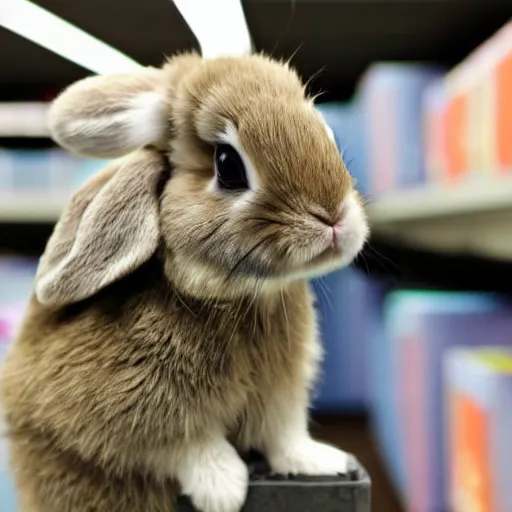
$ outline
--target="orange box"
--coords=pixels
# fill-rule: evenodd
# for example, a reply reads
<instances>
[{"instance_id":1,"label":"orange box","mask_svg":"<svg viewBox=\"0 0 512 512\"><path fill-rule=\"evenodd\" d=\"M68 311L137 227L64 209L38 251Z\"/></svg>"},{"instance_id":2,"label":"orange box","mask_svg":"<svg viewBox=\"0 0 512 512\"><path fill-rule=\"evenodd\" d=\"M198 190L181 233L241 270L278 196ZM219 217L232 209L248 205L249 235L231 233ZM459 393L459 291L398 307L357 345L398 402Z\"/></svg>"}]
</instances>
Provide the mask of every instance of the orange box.
<instances>
[{"instance_id":1,"label":"orange box","mask_svg":"<svg viewBox=\"0 0 512 512\"><path fill-rule=\"evenodd\" d=\"M451 397L451 433L450 437L452 441L450 449L451 465L451 478L453 493L452 497L454 509L469 512L494 512L492 500L491 477L488 440L489 436L488 422L486 411L475 403L471 397L459 392L453 392Z\"/></svg>"},{"instance_id":2,"label":"orange box","mask_svg":"<svg viewBox=\"0 0 512 512\"><path fill-rule=\"evenodd\" d=\"M496 114L497 116L497 158L500 172L512 172L512 48L497 66L497 102L498 106Z\"/></svg>"},{"instance_id":3,"label":"orange box","mask_svg":"<svg viewBox=\"0 0 512 512\"><path fill-rule=\"evenodd\" d=\"M461 63L446 75L445 82L448 99L446 126L447 148L447 180L452 183L475 177L487 177L491 174L501 174L505 172L512 172L512 22L509 22L493 36L479 47Z\"/></svg>"},{"instance_id":4,"label":"orange box","mask_svg":"<svg viewBox=\"0 0 512 512\"><path fill-rule=\"evenodd\" d=\"M447 441L449 493L449 509L453 512L512 512L512 447L510 440L512 429L512 347L508 345L494 346L489 345L470 348L460 347L449 349L444 358L445 393L447 410L446 437Z\"/></svg>"},{"instance_id":5,"label":"orange box","mask_svg":"<svg viewBox=\"0 0 512 512\"><path fill-rule=\"evenodd\" d=\"M443 81L441 78L426 88L422 98L423 110L423 137L426 179L429 184L442 184L445 180L447 173L447 145L446 128L447 96Z\"/></svg>"},{"instance_id":6,"label":"orange box","mask_svg":"<svg viewBox=\"0 0 512 512\"><path fill-rule=\"evenodd\" d=\"M459 181L469 169L469 156L466 148L468 121L468 97L466 93L460 92L449 100L446 112L447 177L449 182Z\"/></svg>"}]
</instances>

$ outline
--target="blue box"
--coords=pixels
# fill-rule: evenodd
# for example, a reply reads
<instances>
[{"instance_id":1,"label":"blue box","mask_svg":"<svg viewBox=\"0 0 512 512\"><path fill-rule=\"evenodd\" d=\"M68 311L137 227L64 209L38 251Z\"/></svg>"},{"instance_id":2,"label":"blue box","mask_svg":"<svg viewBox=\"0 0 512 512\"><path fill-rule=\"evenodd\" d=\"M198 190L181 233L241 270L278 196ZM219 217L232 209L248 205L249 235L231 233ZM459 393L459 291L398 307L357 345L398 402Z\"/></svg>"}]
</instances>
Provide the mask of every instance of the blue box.
<instances>
[{"instance_id":1,"label":"blue box","mask_svg":"<svg viewBox=\"0 0 512 512\"><path fill-rule=\"evenodd\" d=\"M327 123L333 131L337 145L343 157L345 164L352 176L356 179L358 190L364 195L368 194L368 184L367 147L364 136L363 111L361 103L355 100L348 103L325 103L317 105L318 110L322 113Z\"/></svg>"},{"instance_id":2,"label":"blue box","mask_svg":"<svg viewBox=\"0 0 512 512\"><path fill-rule=\"evenodd\" d=\"M369 186L371 195L377 197L394 190L415 187L425 183L424 147L422 109L422 95L427 86L442 75L441 71L432 67L409 63L382 63L372 64L363 77L358 92L364 114L364 138L368 145L368 160Z\"/></svg>"},{"instance_id":3,"label":"blue box","mask_svg":"<svg viewBox=\"0 0 512 512\"><path fill-rule=\"evenodd\" d=\"M317 306L321 339L325 352L318 394L314 406L319 411L332 411L339 412L345 410L362 411L368 406L368 358L369 338L378 321L380 314L379 300L384 286L381 281L368 277L360 270L353 268L346 268L314 281L313 285L317 299Z\"/></svg>"}]
</instances>

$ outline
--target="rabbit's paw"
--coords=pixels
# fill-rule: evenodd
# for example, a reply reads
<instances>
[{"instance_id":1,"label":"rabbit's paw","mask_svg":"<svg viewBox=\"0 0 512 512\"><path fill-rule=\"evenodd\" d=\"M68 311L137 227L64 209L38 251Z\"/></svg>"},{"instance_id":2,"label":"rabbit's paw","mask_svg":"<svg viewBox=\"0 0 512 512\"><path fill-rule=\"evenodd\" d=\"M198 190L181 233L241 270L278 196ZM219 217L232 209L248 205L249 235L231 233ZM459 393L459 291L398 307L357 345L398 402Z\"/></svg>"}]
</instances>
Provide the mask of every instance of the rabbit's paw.
<instances>
[{"instance_id":1,"label":"rabbit's paw","mask_svg":"<svg viewBox=\"0 0 512 512\"><path fill-rule=\"evenodd\" d=\"M329 445L314 440L309 438L305 438L288 446L285 446L275 453L269 455L269 462L273 471L279 474L288 475L331 476L347 474L350 469L353 457L349 454Z\"/></svg>"},{"instance_id":2,"label":"rabbit's paw","mask_svg":"<svg viewBox=\"0 0 512 512\"><path fill-rule=\"evenodd\" d=\"M204 451L190 464L187 473L180 478L183 493L189 496L195 508L202 512L239 512L244 504L247 495L248 485L248 468L238 455L235 449L225 441Z\"/></svg>"}]
</instances>

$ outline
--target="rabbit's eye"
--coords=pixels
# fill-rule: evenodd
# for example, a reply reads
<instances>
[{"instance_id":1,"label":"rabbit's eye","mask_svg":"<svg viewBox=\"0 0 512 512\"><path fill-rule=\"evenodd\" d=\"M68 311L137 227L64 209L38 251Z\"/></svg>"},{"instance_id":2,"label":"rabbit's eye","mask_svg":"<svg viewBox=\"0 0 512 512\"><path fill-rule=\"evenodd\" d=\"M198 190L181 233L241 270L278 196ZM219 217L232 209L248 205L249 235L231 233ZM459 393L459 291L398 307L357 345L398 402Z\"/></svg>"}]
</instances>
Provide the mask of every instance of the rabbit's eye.
<instances>
[{"instance_id":1,"label":"rabbit's eye","mask_svg":"<svg viewBox=\"0 0 512 512\"><path fill-rule=\"evenodd\" d=\"M240 190L249 189L249 185L244 164L238 152L231 146L227 144L220 144L216 146L214 156L216 172L218 177L218 181L220 188L227 190Z\"/></svg>"}]
</instances>

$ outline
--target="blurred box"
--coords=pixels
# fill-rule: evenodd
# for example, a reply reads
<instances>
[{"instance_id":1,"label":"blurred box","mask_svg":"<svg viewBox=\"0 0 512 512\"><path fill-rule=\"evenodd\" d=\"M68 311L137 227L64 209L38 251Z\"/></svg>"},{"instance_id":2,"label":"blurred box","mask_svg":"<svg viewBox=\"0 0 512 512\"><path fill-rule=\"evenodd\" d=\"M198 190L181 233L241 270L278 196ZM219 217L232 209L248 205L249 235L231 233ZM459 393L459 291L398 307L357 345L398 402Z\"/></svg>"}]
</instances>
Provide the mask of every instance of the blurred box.
<instances>
[{"instance_id":1,"label":"blurred box","mask_svg":"<svg viewBox=\"0 0 512 512\"><path fill-rule=\"evenodd\" d=\"M445 462L448 458L445 451L442 364L445 351L453 346L500 345L510 345L512 332L512 307L507 303L493 296L484 294L399 291L391 294L385 308L385 316L387 335L391 344L392 364L390 371L393 383L392 400L398 437L403 446L398 455L402 457L405 476L405 501L412 512L445 512L448 508L447 486L448 472Z\"/></svg>"},{"instance_id":2,"label":"blurred box","mask_svg":"<svg viewBox=\"0 0 512 512\"><path fill-rule=\"evenodd\" d=\"M496 43L499 48L497 51L498 57L496 67L496 84L497 88L496 97L496 105L495 109L497 120L496 119L497 133L497 159L500 172L512 172L512 146L511 142L512 120L512 23L509 23L498 35L498 42Z\"/></svg>"},{"instance_id":3,"label":"blurred box","mask_svg":"<svg viewBox=\"0 0 512 512\"><path fill-rule=\"evenodd\" d=\"M368 328L368 391L369 410L371 423L378 446L388 472L395 487L401 495L405 495L406 483L406 474L404 460L404 447L400 435L397 399L395 379L396 379L392 348L388 334L385 328L385 309L386 299L391 289L390 283L381 280L380 290L372 298L371 309L374 319Z\"/></svg>"},{"instance_id":4,"label":"blurred box","mask_svg":"<svg viewBox=\"0 0 512 512\"><path fill-rule=\"evenodd\" d=\"M6 350L7 344L11 342L16 335L18 329L21 324L22 320L27 304L27 299L5 304L0 304L0 361L1 363L2 356Z\"/></svg>"},{"instance_id":5,"label":"blurred box","mask_svg":"<svg viewBox=\"0 0 512 512\"><path fill-rule=\"evenodd\" d=\"M359 88L359 92L363 107L364 115L365 138L368 144L369 187L371 195L378 196L395 189L415 187L425 182L425 174L423 148L422 96L425 89L431 82L439 78L442 74L439 70L426 66L411 64L379 63L371 66L364 75Z\"/></svg>"},{"instance_id":6,"label":"blurred box","mask_svg":"<svg viewBox=\"0 0 512 512\"><path fill-rule=\"evenodd\" d=\"M9 150L12 161L11 191L15 194L22 193L32 194L63 193L70 189L74 162L72 157L60 149L50 149L48 150Z\"/></svg>"},{"instance_id":7,"label":"blurred box","mask_svg":"<svg viewBox=\"0 0 512 512\"><path fill-rule=\"evenodd\" d=\"M428 85L425 89L422 100L423 124L423 135L426 181L431 184L442 185L446 180L447 170L448 166L447 157L446 127L447 109L447 96L444 81L441 78Z\"/></svg>"},{"instance_id":8,"label":"blurred box","mask_svg":"<svg viewBox=\"0 0 512 512\"><path fill-rule=\"evenodd\" d=\"M12 174L13 166L12 168L13 161L8 150L0 148L0 195L8 189L11 189L12 185Z\"/></svg>"},{"instance_id":9,"label":"blurred box","mask_svg":"<svg viewBox=\"0 0 512 512\"><path fill-rule=\"evenodd\" d=\"M319 279L313 281L319 319L320 337L325 352L317 396L314 405L316 410L334 412L362 410L368 406L368 372L367 365L370 335L374 325L380 315L380 305L378 299L381 293L382 283L378 280L369 277L359 270L352 268L346 268Z\"/></svg>"},{"instance_id":10,"label":"blurred box","mask_svg":"<svg viewBox=\"0 0 512 512\"><path fill-rule=\"evenodd\" d=\"M0 436L0 482L1 512L19 512L19 507L15 489L10 472L9 461L9 449L7 441L4 436ZM2 428L2 424L0 422L0 428Z\"/></svg>"},{"instance_id":11,"label":"blurred box","mask_svg":"<svg viewBox=\"0 0 512 512\"><path fill-rule=\"evenodd\" d=\"M458 182L465 179L477 179L512 170L512 151L510 141L510 133L512 122L512 22L509 23L467 57L464 61L446 75L445 84L448 97L447 106L446 128L448 164L448 177L451 182Z\"/></svg>"},{"instance_id":12,"label":"blurred box","mask_svg":"<svg viewBox=\"0 0 512 512\"><path fill-rule=\"evenodd\" d=\"M9 347L21 324L27 303L32 290L37 263L36 259L13 256L0 256L0 367ZM7 441L1 434L3 430L2 420L0 415L0 512L16 512L19 508L13 483L9 469L8 461L9 457Z\"/></svg>"},{"instance_id":13,"label":"blurred box","mask_svg":"<svg viewBox=\"0 0 512 512\"><path fill-rule=\"evenodd\" d=\"M448 414L447 429L450 476L450 509L454 512L510 512L512 508L512 447L510 440L512 429L512 348L486 347L470 350L459 349L450 351L445 358L446 400Z\"/></svg>"},{"instance_id":14,"label":"blurred box","mask_svg":"<svg viewBox=\"0 0 512 512\"><path fill-rule=\"evenodd\" d=\"M75 190L110 162L109 160L86 158L76 157L75 167L72 180L72 189Z\"/></svg>"},{"instance_id":15,"label":"blurred box","mask_svg":"<svg viewBox=\"0 0 512 512\"><path fill-rule=\"evenodd\" d=\"M365 195L368 193L368 181L367 148L364 137L363 110L360 100L355 100L347 103L325 103L317 105L318 110L322 113L327 123L333 131L337 145L343 157L344 162L351 174L357 180L357 187L360 192Z\"/></svg>"},{"instance_id":16,"label":"blurred box","mask_svg":"<svg viewBox=\"0 0 512 512\"><path fill-rule=\"evenodd\" d=\"M106 164L108 160L85 158L73 155L57 148L40 150L11 150L6 149L0 150L0 195L15 197L21 194L25 197L30 196L38 197L50 195L65 198Z\"/></svg>"},{"instance_id":17,"label":"blurred box","mask_svg":"<svg viewBox=\"0 0 512 512\"><path fill-rule=\"evenodd\" d=\"M37 266L37 260L32 258L28 258L13 256L0 256L0 305L7 305L18 301L27 299L32 291L35 274Z\"/></svg>"}]
</instances>

